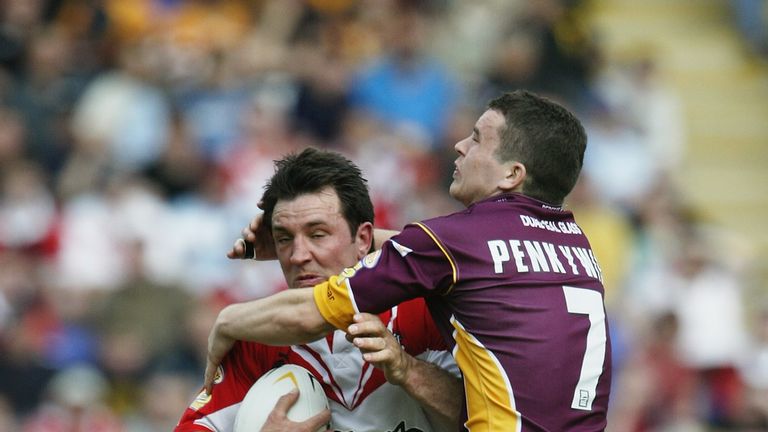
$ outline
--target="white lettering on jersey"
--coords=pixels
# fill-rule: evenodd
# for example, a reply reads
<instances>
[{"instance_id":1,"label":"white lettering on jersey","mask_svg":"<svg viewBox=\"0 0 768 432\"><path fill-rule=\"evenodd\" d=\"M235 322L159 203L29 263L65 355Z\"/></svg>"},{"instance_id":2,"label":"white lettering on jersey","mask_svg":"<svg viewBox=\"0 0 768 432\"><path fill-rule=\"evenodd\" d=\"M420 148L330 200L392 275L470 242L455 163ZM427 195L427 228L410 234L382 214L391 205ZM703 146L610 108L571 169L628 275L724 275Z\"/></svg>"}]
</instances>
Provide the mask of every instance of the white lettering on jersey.
<instances>
[{"instance_id":1,"label":"white lettering on jersey","mask_svg":"<svg viewBox=\"0 0 768 432\"><path fill-rule=\"evenodd\" d=\"M503 263L509 261L509 252L504 241L500 240L492 240L487 242L491 255L494 265L494 273L499 274L503 272Z\"/></svg>"},{"instance_id":2,"label":"white lettering on jersey","mask_svg":"<svg viewBox=\"0 0 768 432\"><path fill-rule=\"evenodd\" d=\"M550 270L543 251L539 242L535 241L531 241L525 240L523 243L528 254L530 258L532 268L534 272L549 272Z\"/></svg>"},{"instance_id":3,"label":"white lettering on jersey","mask_svg":"<svg viewBox=\"0 0 768 432\"><path fill-rule=\"evenodd\" d=\"M595 278L597 278L597 273L594 267L591 259L586 249L577 247L573 247L572 249L575 255L584 268L588 276Z\"/></svg>"},{"instance_id":4,"label":"white lettering on jersey","mask_svg":"<svg viewBox=\"0 0 768 432\"><path fill-rule=\"evenodd\" d=\"M555 245L547 242L542 243L542 244L549 260L552 270L557 273L565 273L563 266L558 257L556 251Z\"/></svg>"},{"instance_id":5,"label":"white lettering on jersey","mask_svg":"<svg viewBox=\"0 0 768 432\"><path fill-rule=\"evenodd\" d=\"M603 282L603 278L602 271L592 250L590 248L588 251L592 262L596 270L598 275L598 279L602 282Z\"/></svg>"},{"instance_id":6,"label":"white lettering on jersey","mask_svg":"<svg viewBox=\"0 0 768 432\"><path fill-rule=\"evenodd\" d=\"M564 234L582 234L581 230L575 222L565 221L556 222L549 220L541 220L532 216L520 215L521 223L526 227L531 227Z\"/></svg>"},{"instance_id":7,"label":"white lettering on jersey","mask_svg":"<svg viewBox=\"0 0 768 432\"><path fill-rule=\"evenodd\" d=\"M528 272L529 270L527 266L523 263L523 259L524 255L520 248L520 240L509 240L509 243L512 249L512 252L518 272Z\"/></svg>"},{"instance_id":8,"label":"white lettering on jersey","mask_svg":"<svg viewBox=\"0 0 768 432\"><path fill-rule=\"evenodd\" d=\"M579 275L579 273L573 258L570 248L566 246L559 246L560 251L561 251L566 258L572 270L572 274Z\"/></svg>"},{"instance_id":9,"label":"white lettering on jersey","mask_svg":"<svg viewBox=\"0 0 768 432\"><path fill-rule=\"evenodd\" d=\"M521 240L512 239L507 241L495 239L487 242L494 273L499 274L504 272L504 264L514 259L515 268L518 273L536 272L570 273L574 275L580 275L582 271L588 276L602 281L602 272L592 250L588 248L560 245L532 240ZM568 272L561 261L561 256L568 264Z\"/></svg>"}]
</instances>

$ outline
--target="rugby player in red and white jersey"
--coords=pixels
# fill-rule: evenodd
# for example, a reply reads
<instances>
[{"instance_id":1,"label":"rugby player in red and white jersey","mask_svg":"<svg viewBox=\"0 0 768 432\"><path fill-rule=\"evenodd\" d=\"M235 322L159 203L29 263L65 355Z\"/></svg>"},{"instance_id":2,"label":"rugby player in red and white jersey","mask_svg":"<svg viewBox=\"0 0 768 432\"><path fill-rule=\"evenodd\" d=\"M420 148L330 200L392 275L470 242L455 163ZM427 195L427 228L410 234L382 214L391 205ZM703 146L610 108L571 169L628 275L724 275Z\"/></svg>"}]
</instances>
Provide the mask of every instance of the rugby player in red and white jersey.
<instances>
[{"instance_id":1,"label":"rugby player in red and white jersey","mask_svg":"<svg viewBox=\"0 0 768 432\"><path fill-rule=\"evenodd\" d=\"M311 371L323 385L330 404L332 428L337 431L407 431L411 432L456 429L462 398L462 389L458 369L421 298L405 302L379 315L362 314L358 322L366 338L358 338L358 347L348 341L344 332L336 331L312 343L290 346L273 346L250 342L236 342L221 364L210 394L204 388L183 415L175 431L231 431L241 402L253 383L270 369L285 363L300 365ZM263 200L265 229L269 229L274 237L275 252L290 287L311 287L357 262L369 252L373 239L373 209L362 174L352 163L336 153L307 149L299 154L291 155L276 163L277 170L267 186ZM327 412L299 424L288 421L284 413L297 396L287 395L278 404L263 431L313 431L327 422ZM363 361L362 350L370 361Z\"/></svg>"}]
</instances>

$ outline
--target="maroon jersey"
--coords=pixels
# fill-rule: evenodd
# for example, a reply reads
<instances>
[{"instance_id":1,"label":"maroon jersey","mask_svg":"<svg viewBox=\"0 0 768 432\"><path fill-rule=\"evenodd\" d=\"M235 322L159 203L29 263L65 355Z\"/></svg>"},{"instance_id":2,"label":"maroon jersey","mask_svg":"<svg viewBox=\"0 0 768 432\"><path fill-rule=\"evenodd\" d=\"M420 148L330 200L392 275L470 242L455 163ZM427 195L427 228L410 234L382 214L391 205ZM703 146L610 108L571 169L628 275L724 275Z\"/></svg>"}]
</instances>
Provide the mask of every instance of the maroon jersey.
<instances>
[{"instance_id":1,"label":"maroon jersey","mask_svg":"<svg viewBox=\"0 0 768 432\"><path fill-rule=\"evenodd\" d=\"M344 332L336 331L325 338L305 345L281 347L238 341L224 359L210 397L203 390L185 412L176 428L175 432L210 431L225 432L232 431L237 413L243 399L253 383L272 368L286 363L299 365L309 370L320 382L328 398L332 415L331 422L333 430L347 432L411 431L416 432L430 432L434 430L421 406L400 387L388 383L382 372L364 361L358 349L347 341ZM422 300L404 302L379 316L408 353L419 359L433 363L458 375L458 370Z\"/></svg>"},{"instance_id":2,"label":"maroon jersey","mask_svg":"<svg viewBox=\"0 0 768 432\"><path fill-rule=\"evenodd\" d=\"M464 376L467 415L466 430L495 431L597 431L605 429L611 375L610 346L603 299L602 275L589 243L569 212L518 194L504 194L473 204L464 211L410 225L386 243L382 250L366 257L355 267L315 288L315 298L321 312L328 321L342 328L350 323L352 314L358 311L376 312L409 298L424 297Z\"/></svg>"}]
</instances>

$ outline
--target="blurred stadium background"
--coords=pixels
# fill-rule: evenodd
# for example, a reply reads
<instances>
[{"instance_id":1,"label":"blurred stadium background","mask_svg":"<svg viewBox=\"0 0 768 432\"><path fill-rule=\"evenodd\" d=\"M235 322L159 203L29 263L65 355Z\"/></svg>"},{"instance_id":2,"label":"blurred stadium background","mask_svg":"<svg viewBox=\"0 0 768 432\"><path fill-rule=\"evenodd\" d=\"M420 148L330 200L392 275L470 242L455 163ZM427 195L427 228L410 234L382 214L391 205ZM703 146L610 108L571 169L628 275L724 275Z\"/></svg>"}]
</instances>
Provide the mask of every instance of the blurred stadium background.
<instances>
[{"instance_id":1,"label":"blurred stadium background","mask_svg":"<svg viewBox=\"0 0 768 432\"><path fill-rule=\"evenodd\" d=\"M525 87L561 101L580 114L591 137L582 181L568 200L603 266L614 345L615 373L609 431L768 431L768 108L768 6L766 0L423 0L0 0L0 431L170 431L201 383L206 337L218 310L227 303L269 294L285 284L275 263L229 262L223 255L255 212L263 183L281 154L310 145L343 151L360 165L369 178L379 226L397 228L409 222L459 208L447 195L454 156L452 143L469 133L486 100L501 91Z\"/></svg>"}]
</instances>

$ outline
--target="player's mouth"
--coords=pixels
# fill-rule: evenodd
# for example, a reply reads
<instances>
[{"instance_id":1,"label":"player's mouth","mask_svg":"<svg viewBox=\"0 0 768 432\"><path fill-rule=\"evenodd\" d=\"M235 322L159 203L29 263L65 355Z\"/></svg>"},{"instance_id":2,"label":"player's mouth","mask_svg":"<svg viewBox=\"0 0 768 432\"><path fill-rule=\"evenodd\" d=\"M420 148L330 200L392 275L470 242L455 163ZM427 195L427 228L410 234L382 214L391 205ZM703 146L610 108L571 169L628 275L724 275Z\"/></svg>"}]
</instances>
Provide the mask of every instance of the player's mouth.
<instances>
[{"instance_id":1,"label":"player's mouth","mask_svg":"<svg viewBox=\"0 0 768 432\"><path fill-rule=\"evenodd\" d=\"M312 287L320 283L325 281L327 278L321 276L316 274L305 274L298 276L295 280L296 286L301 288L306 287Z\"/></svg>"}]
</instances>

